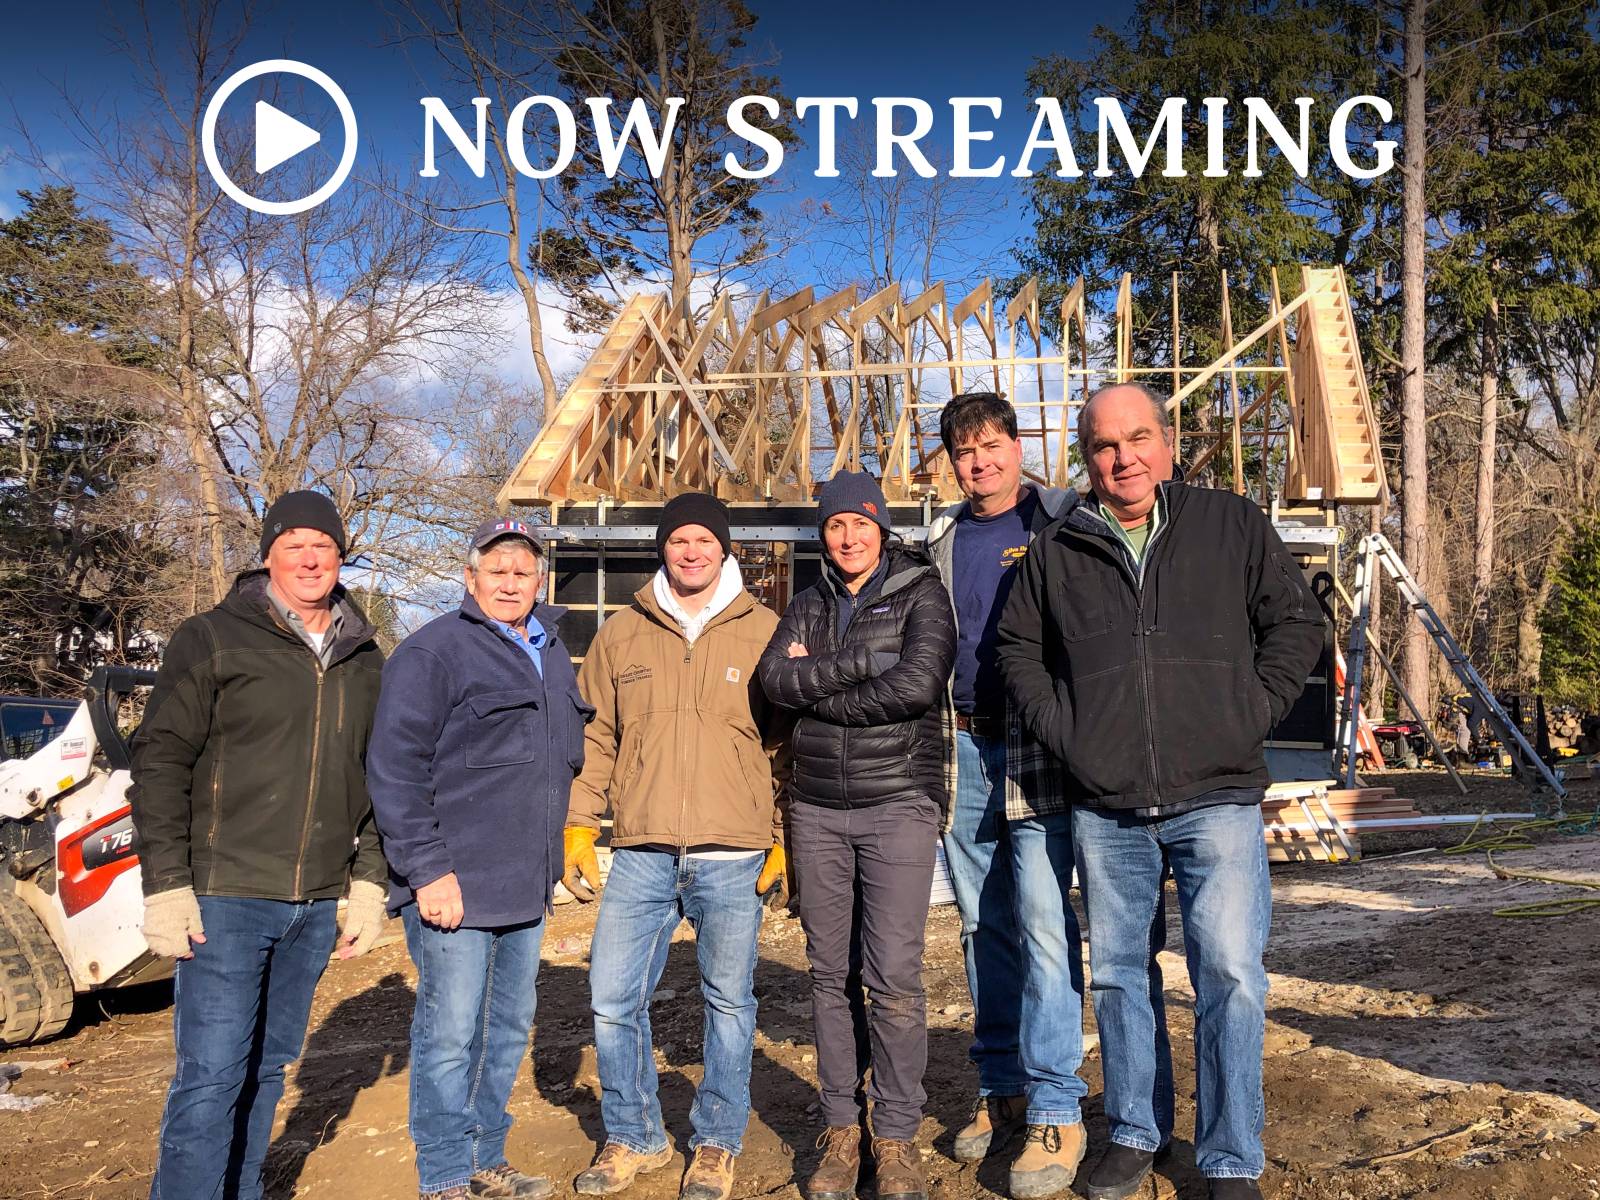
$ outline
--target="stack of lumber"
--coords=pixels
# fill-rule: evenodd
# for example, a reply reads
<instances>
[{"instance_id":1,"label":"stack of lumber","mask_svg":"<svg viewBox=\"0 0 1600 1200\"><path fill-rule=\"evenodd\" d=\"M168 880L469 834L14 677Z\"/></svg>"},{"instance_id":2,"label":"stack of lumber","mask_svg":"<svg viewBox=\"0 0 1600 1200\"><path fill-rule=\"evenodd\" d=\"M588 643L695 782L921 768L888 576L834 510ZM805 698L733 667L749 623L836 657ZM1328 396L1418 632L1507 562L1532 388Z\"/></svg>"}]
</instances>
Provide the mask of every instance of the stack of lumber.
<instances>
[{"instance_id":1,"label":"stack of lumber","mask_svg":"<svg viewBox=\"0 0 1600 1200\"><path fill-rule=\"evenodd\" d=\"M1388 823L1421 817L1411 800L1396 796L1394 788L1338 788L1330 780L1325 784L1294 784L1269 787L1262 809L1270 861L1320 861L1360 857L1360 832L1405 827Z\"/></svg>"}]
</instances>

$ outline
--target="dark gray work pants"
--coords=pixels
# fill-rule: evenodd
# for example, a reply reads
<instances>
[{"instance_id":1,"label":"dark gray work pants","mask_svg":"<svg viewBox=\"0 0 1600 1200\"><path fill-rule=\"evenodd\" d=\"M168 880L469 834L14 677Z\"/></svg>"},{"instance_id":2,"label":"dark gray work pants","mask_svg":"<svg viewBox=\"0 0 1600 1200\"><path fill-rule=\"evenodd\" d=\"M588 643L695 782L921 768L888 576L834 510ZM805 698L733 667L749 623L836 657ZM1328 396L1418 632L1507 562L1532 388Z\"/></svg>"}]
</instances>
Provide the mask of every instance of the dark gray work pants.
<instances>
[{"instance_id":1,"label":"dark gray work pants","mask_svg":"<svg viewBox=\"0 0 1600 1200\"><path fill-rule=\"evenodd\" d=\"M871 1068L866 1094L872 1104L872 1131L878 1137L911 1141L919 1129L925 1097L922 1081L927 1057L927 1025L922 970L925 930L940 814L933 800L917 799L855 809L833 809L797 801L791 809L789 847L794 860L800 913L810 966L821 1107L828 1126L853 1126L860 1118L860 1093L867 1066Z\"/></svg>"}]
</instances>

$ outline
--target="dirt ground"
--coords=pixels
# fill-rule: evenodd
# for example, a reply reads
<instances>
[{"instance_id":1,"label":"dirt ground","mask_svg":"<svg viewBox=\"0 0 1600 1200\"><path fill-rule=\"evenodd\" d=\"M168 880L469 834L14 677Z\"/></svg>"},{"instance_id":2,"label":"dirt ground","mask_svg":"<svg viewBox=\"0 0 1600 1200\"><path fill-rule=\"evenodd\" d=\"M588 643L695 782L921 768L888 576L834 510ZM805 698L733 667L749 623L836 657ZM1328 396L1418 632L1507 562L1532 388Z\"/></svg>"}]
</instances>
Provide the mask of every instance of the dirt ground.
<instances>
[{"instance_id":1,"label":"dirt ground","mask_svg":"<svg viewBox=\"0 0 1600 1200\"><path fill-rule=\"evenodd\" d=\"M1600 1198L1600 910L1554 920L1497 919L1492 910L1573 890L1497 879L1481 856L1405 852L1459 842L1458 831L1366 838L1364 861L1353 865L1294 864L1276 867L1266 1063L1268 1195L1305 1200ZM0 1066L24 1067L10 1094L51 1100L31 1111L0 1111L0 1197L132 1199L147 1194L163 1097L171 1073L170 986L156 986L82 1004L72 1029L54 1043L0 1056ZM414 974L396 929L364 960L331 963L318 993L305 1055L289 1083L269 1164L270 1196L370 1200L414 1195L415 1179L406 1127L408 1041ZM513 1095L512 1161L567 1184L590 1160L601 1134L585 971L593 910L572 904L557 910L546 937L534 1055ZM797 1198L796 1181L813 1165L818 1120L803 938L797 921L772 915L762 931L757 987L761 1005L752 1083L754 1110L734 1196ZM930 912L926 968L931 1036L924 1138L934 1200L1003 1195L1004 1158L964 1167L948 1157L951 1135L966 1119L976 1081L966 1055L971 1020L953 907ZM665 1115L681 1150L699 1055L700 1021L691 944L675 945L653 1012ZM1191 997L1181 955L1163 956L1180 1094L1176 1152L1159 1171L1146 1196L1204 1197L1192 1155ZM1443 775L1419 770L1380 778L1431 811L1519 810L1526 804L1518 789L1488 774L1473 780L1470 797L1456 798ZM1541 837L1534 849L1499 856L1505 866L1600 880L1600 835ZM1087 1013L1090 1161L1105 1138L1092 1015ZM672 1200L677 1170L642 1179L629 1194L640 1200ZM1576 783L1568 811L1593 810L1600 784ZM1168 946L1183 945L1175 904Z\"/></svg>"}]
</instances>

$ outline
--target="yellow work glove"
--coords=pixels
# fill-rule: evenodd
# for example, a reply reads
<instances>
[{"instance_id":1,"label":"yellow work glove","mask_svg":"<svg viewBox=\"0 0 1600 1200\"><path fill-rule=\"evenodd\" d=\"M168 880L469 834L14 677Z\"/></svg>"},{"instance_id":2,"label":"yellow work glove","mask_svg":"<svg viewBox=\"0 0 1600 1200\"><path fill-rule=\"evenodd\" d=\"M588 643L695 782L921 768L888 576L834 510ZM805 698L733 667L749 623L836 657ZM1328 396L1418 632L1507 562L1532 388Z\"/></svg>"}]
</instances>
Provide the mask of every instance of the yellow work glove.
<instances>
[{"instance_id":1,"label":"yellow work glove","mask_svg":"<svg viewBox=\"0 0 1600 1200\"><path fill-rule=\"evenodd\" d=\"M782 909L788 906L790 891L786 853L782 845L774 844L767 853L762 870L756 884L757 894L767 898L768 905Z\"/></svg>"},{"instance_id":2,"label":"yellow work glove","mask_svg":"<svg viewBox=\"0 0 1600 1200\"><path fill-rule=\"evenodd\" d=\"M599 865L594 846L600 831L589 827L569 825L564 828L564 869L563 884L579 901L588 902L595 900L595 889L599 884Z\"/></svg>"}]
</instances>

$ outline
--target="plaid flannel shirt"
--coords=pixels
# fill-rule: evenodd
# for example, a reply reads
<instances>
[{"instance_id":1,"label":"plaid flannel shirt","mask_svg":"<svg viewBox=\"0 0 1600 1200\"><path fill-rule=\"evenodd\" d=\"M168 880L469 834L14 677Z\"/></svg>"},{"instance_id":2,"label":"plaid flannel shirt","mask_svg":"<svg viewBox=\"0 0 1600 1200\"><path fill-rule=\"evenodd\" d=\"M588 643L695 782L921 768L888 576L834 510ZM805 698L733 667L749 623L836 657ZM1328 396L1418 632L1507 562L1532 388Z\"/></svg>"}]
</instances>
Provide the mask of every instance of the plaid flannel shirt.
<instances>
[{"instance_id":1,"label":"plaid flannel shirt","mask_svg":"<svg viewBox=\"0 0 1600 1200\"><path fill-rule=\"evenodd\" d=\"M1006 748L1005 817L1012 821L1021 821L1066 811L1070 806L1065 772L1060 762L1026 730L1008 702L1006 706ZM941 711L941 723L945 756L945 781L948 798L944 828L948 829L952 821L959 781L956 716L949 684ZM955 521L964 507L964 501L945 510L929 528L928 551L949 589ZM1053 489L1039 489L1040 501L1031 535L1070 509L1077 498L1074 494Z\"/></svg>"}]
</instances>

